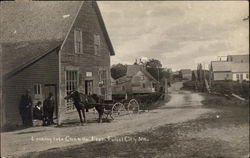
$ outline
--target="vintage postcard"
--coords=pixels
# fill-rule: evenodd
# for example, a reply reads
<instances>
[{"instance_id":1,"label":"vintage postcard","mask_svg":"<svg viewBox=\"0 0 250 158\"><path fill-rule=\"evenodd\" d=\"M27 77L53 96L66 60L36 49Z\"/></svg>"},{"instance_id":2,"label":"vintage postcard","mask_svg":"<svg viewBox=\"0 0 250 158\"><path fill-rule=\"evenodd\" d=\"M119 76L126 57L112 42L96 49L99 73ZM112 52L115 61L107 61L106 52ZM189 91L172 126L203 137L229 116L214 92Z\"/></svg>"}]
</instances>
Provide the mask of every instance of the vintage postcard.
<instances>
[{"instance_id":1,"label":"vintage postcard","mask_svg":"<svg viewBox=\"0 0 250 158\"><path fill-rule=\"evenodd\" d=\"M0 75L1 129L1 157L60 158L154 158L249 158L249 1L42 1L16 0L16 1L0 1Z\"/></svg>"}]
</instances>

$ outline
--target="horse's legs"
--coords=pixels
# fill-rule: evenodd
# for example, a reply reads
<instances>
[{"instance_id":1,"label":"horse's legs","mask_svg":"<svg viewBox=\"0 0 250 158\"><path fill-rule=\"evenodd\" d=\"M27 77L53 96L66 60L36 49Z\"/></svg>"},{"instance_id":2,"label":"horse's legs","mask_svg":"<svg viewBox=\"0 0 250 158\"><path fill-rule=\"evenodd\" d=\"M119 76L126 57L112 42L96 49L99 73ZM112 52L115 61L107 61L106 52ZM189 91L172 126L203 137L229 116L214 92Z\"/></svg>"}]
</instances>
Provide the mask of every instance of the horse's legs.
<instances>
[{"instance_id":1,"label":"horse's legs","mask_svg":"<svg viewBox=\"0 0 250 158\"><path fill-rule=\"evenodd\" d=\"M78 108L77 110L79 115L80 121L82 124L83 122L81 113L81 109Z\"/></svg>"},{"instance_id":2,"label":"horse's legs","mask_svg":"<svg viewBox=\"0 0 250 158\"><path fill-rule=\"evenodd\" d=\"M83 115L84 121L85 124L86 122L85 109L83 107L81 110Z\"/></svg>"},{"instance_id":3,"label":"horse's legs","mask_svg":"<svg viewBox=\"0 0 250 158\"><path fill-rule=\"evenodd\" d=\"M102 117L103 115L99 113L99 123L102 123Z\"/></svg>"},{"instance_id":4,"label":"horse's legs","mask_svg":"<svg viewBox=\"0 0 250 158\"><path fill-rule=\"evenodd\" d=\"M98 122L101 123L102 123L102 117L104 112L104 108L102 107L96 107L98 106L95 107L99 115L99 119Z\"/></svg>"}]
</instances>

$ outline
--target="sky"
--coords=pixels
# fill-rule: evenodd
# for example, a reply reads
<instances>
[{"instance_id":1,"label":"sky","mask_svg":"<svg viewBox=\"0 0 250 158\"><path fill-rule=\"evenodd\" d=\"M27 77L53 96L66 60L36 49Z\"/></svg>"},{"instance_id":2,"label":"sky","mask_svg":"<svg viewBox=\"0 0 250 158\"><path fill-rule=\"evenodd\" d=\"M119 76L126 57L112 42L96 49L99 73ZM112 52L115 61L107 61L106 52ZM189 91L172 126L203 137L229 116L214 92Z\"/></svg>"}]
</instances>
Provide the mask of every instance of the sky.
<instances>
[{"instance_id":1,"label":"sky","mask_svg":"<svg viewBox=\"0 0 250 158\"><path fill-rule=\"evenodd\" d=\"M129 2L125 1L97 1L100 9L115 51L116 55L111 57L111 64L123 63L124 64L133 64L136 58L154 58L160 60L163 66L167 68L172 68L172 70L177 70L187 68L196 69L198 63L202 63L206 68L211 60L216 60L218 56L241 54L249 54L249 21L243 21L249 14L248 10L249 6L247 1L205 1L201 2L193 1L132 1Z\"/></svg>"}]
</instances>

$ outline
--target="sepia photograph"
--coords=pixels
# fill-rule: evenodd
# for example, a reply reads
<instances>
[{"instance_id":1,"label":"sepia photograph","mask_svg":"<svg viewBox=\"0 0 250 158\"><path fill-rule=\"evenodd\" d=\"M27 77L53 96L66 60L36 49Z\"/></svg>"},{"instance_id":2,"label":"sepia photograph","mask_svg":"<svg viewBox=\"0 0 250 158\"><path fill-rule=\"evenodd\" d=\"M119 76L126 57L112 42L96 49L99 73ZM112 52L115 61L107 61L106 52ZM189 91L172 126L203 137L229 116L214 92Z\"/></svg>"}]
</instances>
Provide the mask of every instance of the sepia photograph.
<instances>
[{"instance_id":1,"label":"sepia photograph","mask_svg":"<svg viewBox=\"0 0 250 158\"><path fill-rule=\"evenodd\" d=\"M172 0L150 1L96 1L92 0L72 1L13 0L0 2L0 74L1 158L187 158L249 158L249 2L244 0L240 1L176 1Z\"/></svg>"}]
</instances>

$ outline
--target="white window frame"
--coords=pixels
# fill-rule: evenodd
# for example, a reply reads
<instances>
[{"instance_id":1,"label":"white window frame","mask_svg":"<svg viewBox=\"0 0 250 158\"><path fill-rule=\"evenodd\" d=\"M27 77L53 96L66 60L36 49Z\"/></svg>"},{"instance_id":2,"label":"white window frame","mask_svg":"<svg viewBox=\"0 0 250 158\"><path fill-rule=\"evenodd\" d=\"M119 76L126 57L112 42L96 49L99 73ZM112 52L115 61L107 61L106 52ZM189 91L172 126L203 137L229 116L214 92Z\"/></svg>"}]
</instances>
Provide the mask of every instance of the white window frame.
<instances>
[{"instance_id":1,"label":"white window frame","mask_svg":"<svg viewBox=\"0 0 250 158\"><path fill-rule=\"evenodd\" d=\"M75 53L78 54L83 54L83 44L82 37L82 33L81 29L75 29L74 32L74 43Z\"/></svg>"},{"instance_id":2,"label":"white window frame","mask_svg":"<svg viewBox=\"0 0 250 158\"><path fill-rule=\"evenodd\" d=\"M66 69L65 72L65 96L66 96L68 92L72 91L73 89L78 90L79 80L79 71L74 69ZM66 111L70 111L75 110L75 106L73 104L72 100L65 100L66 110Z\"/></svg>"},{"instance_id":3,"label":"white window frame","mask_svg":"<svg viewBox=\"0 0 250 158\"><path fill-rule=\"evenodd\" d=\"M42 85L38 83L34 84L34 95L40 95L38 96L42 95Z\"/></svg>"}]
</instances>

